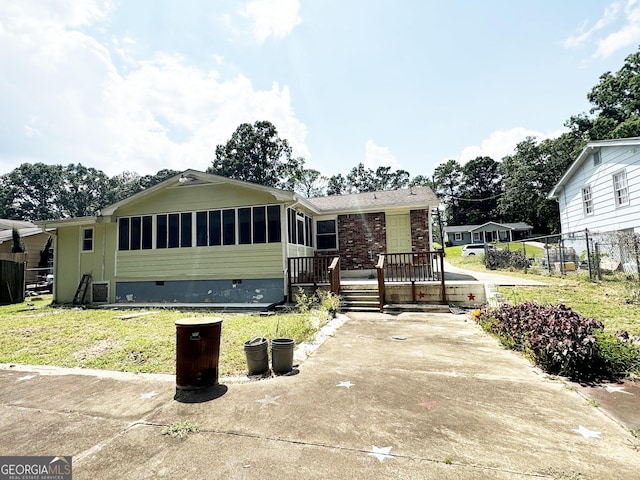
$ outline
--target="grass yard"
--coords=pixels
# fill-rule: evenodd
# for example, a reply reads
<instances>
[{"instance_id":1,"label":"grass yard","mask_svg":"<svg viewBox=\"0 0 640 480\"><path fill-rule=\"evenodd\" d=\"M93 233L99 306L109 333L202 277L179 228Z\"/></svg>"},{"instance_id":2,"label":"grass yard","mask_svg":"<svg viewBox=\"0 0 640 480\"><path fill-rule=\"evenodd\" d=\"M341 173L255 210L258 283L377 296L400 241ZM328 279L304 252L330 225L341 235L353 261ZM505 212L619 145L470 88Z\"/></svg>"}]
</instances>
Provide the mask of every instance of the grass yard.
<instances>
[{"instance_id":1,"label":"grass yard","mask_svg":"<svg viewBox=\"0 0 640 480\"><path fill-rule=\"evenodd\" d=\"M585 271L569 272L564 278L558 274L550 275L534 266L526 273L519 271L497 270L498 274L538 279L548 284L548 287L500 287L500 292L504 295L507 302L515 304L531 300L541 304L564 304L583 316L595 318L603 322L607 331L613 333L622 329L634 335L640 335L640 283L635 279L630 279L622 274L604 276L602 281L590 282ZM446 250L447 255L444 259L455 266L471 270L486 271L483 256L467 257L460 257L461 247L451 247ZM529 255L529 246L526 253Z\"/></svg>"},{"instance_id":2,"label":"grass yard","mask_svg":"<svg viewBox=\"0 0 640 480\"><path fill-rule=\"evenodd\" d=\"M0 363L10 363L93 368L135 372L175 373L175 320L196 316L213 316L223 318L219 363L220 375L246 374L246 361L243 346L244 342L256 336L263 336L269 339L280 337L293 338L297 344L311 339L322 325L320 312L263 316L256 314L227 314L195 312L182 312L171 310L151 310L144 312L137 310L97 310L73 308L50 308L51 295L30 299L24 303L0 307Z\"/></svg>"}]
</instances>

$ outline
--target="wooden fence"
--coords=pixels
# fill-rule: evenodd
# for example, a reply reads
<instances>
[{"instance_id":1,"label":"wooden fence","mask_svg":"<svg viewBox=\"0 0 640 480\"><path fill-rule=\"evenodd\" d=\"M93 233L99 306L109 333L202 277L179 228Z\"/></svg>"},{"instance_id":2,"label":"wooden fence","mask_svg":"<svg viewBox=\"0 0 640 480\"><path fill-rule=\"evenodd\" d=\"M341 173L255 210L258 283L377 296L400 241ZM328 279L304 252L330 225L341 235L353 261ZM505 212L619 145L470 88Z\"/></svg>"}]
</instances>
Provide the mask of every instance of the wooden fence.
<instances>
[{"instance_id":1,"label":"wooden fence","mask_svg":"<svg viewBox=\"0 0 640 480\"><path fill-rule=\"evenodd\" d=\"M25 297L25 276L26 258L25 254L0 254L0 304L12 304L24 302Z\"/></svg>"}]
</instances>

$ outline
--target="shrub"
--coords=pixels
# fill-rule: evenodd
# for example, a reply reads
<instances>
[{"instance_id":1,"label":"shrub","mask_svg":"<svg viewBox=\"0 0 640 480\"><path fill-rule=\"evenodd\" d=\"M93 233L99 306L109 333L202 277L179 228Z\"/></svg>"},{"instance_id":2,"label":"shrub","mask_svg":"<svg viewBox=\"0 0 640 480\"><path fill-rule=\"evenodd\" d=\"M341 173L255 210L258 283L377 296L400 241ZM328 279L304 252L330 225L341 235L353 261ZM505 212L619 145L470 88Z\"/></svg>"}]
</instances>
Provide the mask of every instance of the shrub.
<instances>
[{"instance_id":1,"label":"shrub","mask_svg":"<svg viewBox=\"0 0 640 480\"><path fill-rule=\"evenodd\" d=\"M640 346L631 342L629 335L626 331L620 331L613 335L603 332L595 332L597 343L597 351L598 363L601 367L603 375L615 378L629 376L640 373Z\"/></svg>"},{"instance_id":2,"label":"shrub","mask_svg":"<svg viewBox=\"0 0 640 480\"><path fill-rule=\"evenodd\" d=\"M307 313L312 310L320 310L327 313L332 317L335 315L340 305L340 298L339 296L328 291L317 290L313 295L309 295L299 286L298 291L295 295L296 309L301 313Z\"/></svg>"},{"instance_id":3,"label":"shrub","mask_svg":"<svg viewBox=\"0 0 640 480\"><path fill-rule=\"evenodd\" d=\"M527 268L531 265L528 259L521 251L502 250L490 249L485 253L485 266L489 269L504 269L512 267L512 268L521 269Z\"/></svg>"},{"instance_id":4,"label":"shrub","mask_svg":"<svg viewBox=\"0 0 640 480\"><path fill-rule=\"evenodd\" d=\"M586 378L602 370L596 334L604 329L602 323L595 319L583 317L564 305L552 306L544 306L531 302L527 302L517 305L504 305L492 310L484 310L477 319L484 329L498 336L500 340L506 347L523 352L529 355L535 363L550 373L561 374L576 378Z\"/></svg>"}]
</instances>

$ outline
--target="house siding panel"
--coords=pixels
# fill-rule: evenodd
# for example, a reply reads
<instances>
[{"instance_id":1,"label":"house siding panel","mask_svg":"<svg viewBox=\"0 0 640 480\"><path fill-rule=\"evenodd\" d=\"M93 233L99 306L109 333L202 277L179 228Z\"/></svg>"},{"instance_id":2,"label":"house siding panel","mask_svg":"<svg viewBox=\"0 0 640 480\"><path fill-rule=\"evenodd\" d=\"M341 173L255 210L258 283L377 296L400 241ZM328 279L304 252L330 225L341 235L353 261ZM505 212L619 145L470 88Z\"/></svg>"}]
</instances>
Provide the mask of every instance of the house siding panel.
<instances>
[{"instance_id":1,"label":"house siding panel","mask_svg":"<svg viewBox=\"0 0 640 480\"><path fill-rule=\"evenodd\" d=\"M181 279L188 278L211 279L228 279L233 278L248 279L283 277L282 246L278 244L201 247L129 251L117 251L116 276L117 281L125 279Z\"/></svg>"},{"instance_id":2,"label":"house siding panel","mask_svg":"<svg viewBox=\"0 0 640 480\"><path fill-rule=\"evenodd\" d=\"M171 212L182 212L224 208L232 208L240 206L271 204L277 203L272 195L268 193L226 184L183 186L171 187L120 207L117 212L118 216L138 215Z\"/></svg>"},{"instance_id":3,"label":"house siding panel","mask_svg":"<svg viewBox=\"0 0 640 480\"><path fill-rule=\"evenodd\" d=\"M562 232L567 233L577 232L586 229L594 231L613 231L640 227L640 147L616 146L614 147L601 147L601 164L594 166L591 157L587 158L565 186L558 196ZM613 185L613 175L623 169L626 170L629 200L629 205L616 207L615 203ZM591 186L594 211L592 215L585 215L582 199L582 188L587 185Z\"/></svg>"}]
</instances>

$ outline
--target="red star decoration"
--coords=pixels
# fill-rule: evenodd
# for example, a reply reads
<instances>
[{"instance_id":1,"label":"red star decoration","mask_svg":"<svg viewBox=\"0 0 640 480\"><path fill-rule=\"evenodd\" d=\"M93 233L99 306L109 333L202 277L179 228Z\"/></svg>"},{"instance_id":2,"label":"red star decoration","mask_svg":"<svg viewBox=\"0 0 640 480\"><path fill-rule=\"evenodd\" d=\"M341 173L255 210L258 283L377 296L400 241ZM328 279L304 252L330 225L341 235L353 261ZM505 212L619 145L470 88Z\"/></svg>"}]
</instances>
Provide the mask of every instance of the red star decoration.
<instances>
[{"instance_id":1,"label":"red star decoration","mask_svg":"<svg viewBox=\"0 0 640 480\"><path fill-rule=\"evenodd\" d=\"M469 294L468 295L468 299L471 301L475 300L475 295L471 293Z\"/></svg>"},{"instance_id":2,"label":"red star decoration","mask_svg":"<svg viewBox=\"0 0 640 480\"><path fill-rule=\"evenodd\" d=\"M418 295L419 297L419 299L423 299L425 296L425 295L421 290Z\"/></svg>"}]
</instances>

